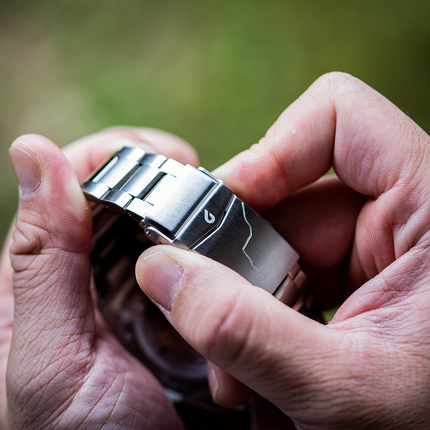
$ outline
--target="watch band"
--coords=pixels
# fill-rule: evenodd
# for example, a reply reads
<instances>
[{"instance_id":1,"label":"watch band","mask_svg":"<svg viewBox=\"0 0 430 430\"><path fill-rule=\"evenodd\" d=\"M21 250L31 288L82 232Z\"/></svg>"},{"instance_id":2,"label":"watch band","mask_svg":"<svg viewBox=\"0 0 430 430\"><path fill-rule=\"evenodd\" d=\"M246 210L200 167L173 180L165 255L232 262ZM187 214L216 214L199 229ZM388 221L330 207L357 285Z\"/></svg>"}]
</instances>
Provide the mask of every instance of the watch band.
<instances>
[{"instance_id":1,"label":"watch band","mask_svg":"<svg viewBox=\"0 0 430 430\"><path fill-rule=\"evenodd\" d=\"M137 222L146 236L154 243L169 244L200 253L226 265L239 273L253 284L263 288L300 312L308 314L313 307L314 299L307 287L306 277L297 262L299 256L291 246L263 219L252 209L237 197L231 189L205 169L182 164L161 155L145 153L143 149L125 147L119 151L86 182L81 186L87 198L112 210L129 216ZM101 236L96 230L95 235Z\"/></svg>"}]
</instances>

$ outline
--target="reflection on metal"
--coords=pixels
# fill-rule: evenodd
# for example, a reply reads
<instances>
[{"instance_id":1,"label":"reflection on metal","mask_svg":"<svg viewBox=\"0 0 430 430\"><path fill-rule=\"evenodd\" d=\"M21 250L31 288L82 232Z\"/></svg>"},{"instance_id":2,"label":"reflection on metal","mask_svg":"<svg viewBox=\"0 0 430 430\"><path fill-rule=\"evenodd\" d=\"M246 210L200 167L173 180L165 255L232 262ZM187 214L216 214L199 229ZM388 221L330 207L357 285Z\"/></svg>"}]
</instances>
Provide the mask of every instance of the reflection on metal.
<instances>
[{"instance_id":1,"label":"reflection on metal","mask_svg":"<svg viewBox=\"0 0 430 430\"><path fill-rule=\"evenodd\" d=\"M249 243L252 237L253 233L251 224L248 221L246 216L245 207L244 203L242 201L242 208L243 216L245 221L249 227L250 232L249 236L246 241L242 248L242 250L245 255L248 259L253 268L259 272L263 277L264 279L264 285L262 288L266 289L266 277L262 271L257 268L254 264L252 260L245 250Z\"/></svg>"}]
</instances>

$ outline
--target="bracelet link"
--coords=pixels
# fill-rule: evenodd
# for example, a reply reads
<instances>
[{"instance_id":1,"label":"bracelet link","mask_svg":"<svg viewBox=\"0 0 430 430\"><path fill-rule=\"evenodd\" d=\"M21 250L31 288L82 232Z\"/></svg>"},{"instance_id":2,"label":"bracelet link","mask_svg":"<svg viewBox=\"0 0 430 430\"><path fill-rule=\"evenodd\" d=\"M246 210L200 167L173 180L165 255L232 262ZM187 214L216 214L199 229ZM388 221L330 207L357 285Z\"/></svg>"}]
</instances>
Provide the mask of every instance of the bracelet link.
<instances>
[{"instance_id":1,"label":"bracelet link","mask_svg":"<svg viewBox=\"0 0 430 430\"><path fill-rule=\"evenodd\" d=\"M197 169L190 165L185 166L176 161L157 154L148 154L139 148L124 148L119 151L88 181L81 186L88 199L104 204L109 208L118 212L125 213L141 223L142 227L158 230L161 235L167 237L171 241L176 241L176 235L189 220L195 220L194 211L199 215L198 210L202 202L207 200L214 188L219 187L223 184L207 171ZM192 245L200 238L195 234L199 229L195 229L194 234L182 236L187 244ZM207 216L211 220L216 209L212 209ZM224 186L230 195L227 200L230 200L233 191ZM227 203L220 209L225 210ZM216 201L220 204L219 197Z\"/></svg>"},{"instance_id":2,"label":"bracelet link","mask_svg":"<svg viewBox=\"0 0 430 430\"><path fill-rule=\"evenodd\" d=\"M186 165L176 178L167 174L160 182L149 194L144 200L153 205L153 206L145 220L145 224L158 228L165 234L174 239L179 230L192 214L199 204L216 184L213 180L197 171L193 166Z\"/></svg>"}]
</instances>

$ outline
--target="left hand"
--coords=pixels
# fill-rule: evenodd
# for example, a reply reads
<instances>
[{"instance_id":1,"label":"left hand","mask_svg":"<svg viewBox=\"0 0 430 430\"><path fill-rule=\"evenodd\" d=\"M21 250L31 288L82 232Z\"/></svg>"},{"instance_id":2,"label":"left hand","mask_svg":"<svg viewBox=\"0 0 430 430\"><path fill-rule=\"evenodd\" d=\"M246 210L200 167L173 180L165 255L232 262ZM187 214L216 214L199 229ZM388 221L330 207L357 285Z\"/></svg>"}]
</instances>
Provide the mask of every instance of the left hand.
<instances>
[{"instance_id":1,"label":"left hand","mask_svg":"<svg viewBox=\"0 0 430 430\"><path fill-rule=\"evenodd\" d=\"M183 163L197 164L197 160L194 150L180 139L158 130L117 128L103 131L80 140L65 148L66 157L58 147L44 137L33 135L22 136L13 143L10 153L20 184L20 203L15 225L5 244L0 264L0 429L76 428L183 429L182 424L172 404L158 381L142 364L128 353L104 326L91 298L90 289L91 272L88 251L91 235L91 213L79 185L97 167L116 150L125 145L133 144L177 159Z\"/></svg>"}]
</instances>

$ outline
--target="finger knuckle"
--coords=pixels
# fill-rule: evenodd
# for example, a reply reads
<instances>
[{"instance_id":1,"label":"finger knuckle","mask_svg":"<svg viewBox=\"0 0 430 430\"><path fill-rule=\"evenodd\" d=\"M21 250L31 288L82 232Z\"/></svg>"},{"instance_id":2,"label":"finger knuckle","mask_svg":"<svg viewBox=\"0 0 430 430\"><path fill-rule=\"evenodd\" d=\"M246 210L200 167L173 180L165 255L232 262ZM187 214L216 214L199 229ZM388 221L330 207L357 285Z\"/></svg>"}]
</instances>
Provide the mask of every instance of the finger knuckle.
<instances>
[{"instance_id":1,"label":"finger knuckle","mask_svg":"<svg viewBox=\"0 0 430 430\"><path fill-rule=\"evenodd\" d=\"M36 255L40 253L42 249L46 248L48 243L52 242L52 238L50 232L41 224L32 223L24 219L19 218L17 222L13 235L13 240L10 251L13 264L20 256ZM38 213L35 217L39 218ZM20 270L18 267L14 270Z\"/></svg>"},{"instance_id":2,"label":"finger knuckle","mask_svg":"<svg viewBox=\"0 0 430 430\"><path fill-rule=\"evenodd\" d=\"M51 284L57 279L57 274L64 273L68 266L66 261L69 251L62 249L61 244L57 243L51 232L40 223L36 224L21 220L17 220L17 224L13 234L13 241L10 248L10 254L11 264L14 271L13 278L14 289L17 291L26 290L33 290L35 286Z\"/></svg>"},{"instance_id":3,"label":"finger knuckle","mask_svg":"<svg viewBox=\"0 0 430 430\"><path fill-rule=\"evenodd\" d=\"M351 92L355 92L358 90L362 90L365 88L365 84L361 80L350 74L343 72L329 72L322 75L315 81L314 85L325 90L333 95L346 93Z\"/></svg>"}]
</instances>

